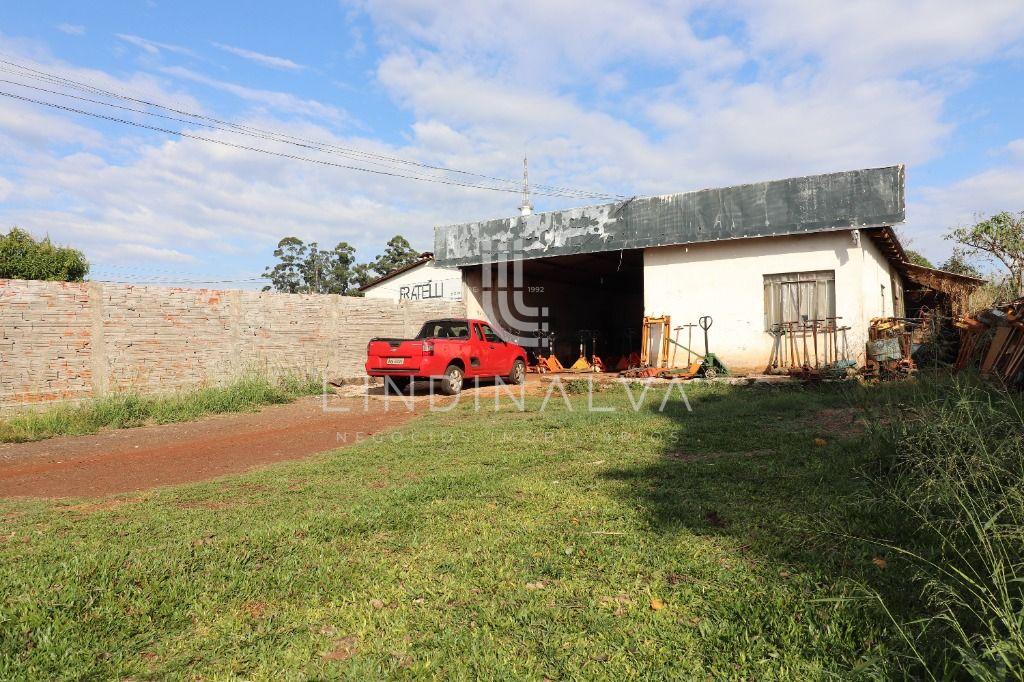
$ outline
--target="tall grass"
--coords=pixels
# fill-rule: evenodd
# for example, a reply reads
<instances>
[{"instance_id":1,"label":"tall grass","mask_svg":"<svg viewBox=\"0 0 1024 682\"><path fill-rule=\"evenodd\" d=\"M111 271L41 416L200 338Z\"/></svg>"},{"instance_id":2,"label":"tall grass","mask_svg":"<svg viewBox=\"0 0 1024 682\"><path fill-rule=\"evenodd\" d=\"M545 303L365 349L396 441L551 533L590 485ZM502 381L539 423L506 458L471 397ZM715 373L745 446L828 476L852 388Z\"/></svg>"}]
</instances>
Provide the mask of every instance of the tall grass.
<instances>
[{"instance_id":1,"label":"tall grass","mask_svg":"<svg viewBox=\"0 0 1024 682\"><path fill-rule=\"evenodd\" d=\"M313 377L289 376L274 382L260 375L248 375L233 383L219 387L202 387L162 396L144 396L133 393L117 394L79 404L60 404L41 411L25 412L0 421L0 442L24 442L40 440L61 435L78 435L94 433L104 428L129 428L150 424L161 424L194 420L204 415L254 410L262 406L291 402L301 396L318 394L322 387Z\"/></svg>"},{"instance_id":2,"label":"tall grass","mask_svg":"<svg viewBox=\"0 0 1024 682\"><path fill-rule=\"evenodd\" d=\"M1020 395L963 378L940 386L924 384L891 417L878 435L879 468L875 475L877 501L893 511L894 528L902 528L901 537L893 538L890 548L910 560L926 613L920 622L900 625L912 652L906 674L917 677L993 680L1018 679L1024 672L1024 417Z\"/></svg>"}]
</instances>

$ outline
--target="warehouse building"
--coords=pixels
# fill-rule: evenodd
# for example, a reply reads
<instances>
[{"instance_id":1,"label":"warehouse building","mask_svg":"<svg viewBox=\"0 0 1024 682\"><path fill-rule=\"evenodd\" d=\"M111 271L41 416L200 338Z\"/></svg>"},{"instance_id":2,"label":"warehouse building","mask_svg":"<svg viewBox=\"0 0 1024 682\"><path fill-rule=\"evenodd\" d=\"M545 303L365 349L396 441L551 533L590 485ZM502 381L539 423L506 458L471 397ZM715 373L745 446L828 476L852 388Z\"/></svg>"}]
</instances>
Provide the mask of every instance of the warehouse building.
<instances>
[{"instance_id":1,"label":"warehouse building","mask_svg":"<svg viewBox=\"0 0 1024 682\"><path fill-rule=\"evenodd\" d=\"M443 268L435 265L433 253L424 252L414 261L402 267L391 271L359 288L360 292L367 298L392 300L400 302L405 301L461 301L463 296L461 271L457 268Z\"/></svg>"},{"instance_id":2,"label":"warehouse building","mask_svg":"<svg viewBox=\"0 0 1024 682\"><path fill-rule=\"evenodd\" d=\"M670 334L687 341L700 317L710 317L710 347L735 371L763 371L777 342L771 330L811 320L829 320L843 331L842 349L851 360L861 361L871 318L906 315L908 283L915 292L922 281L932 291L954 282L948 273L910 266L892 228L905 220L905 173L903 165L803 177L685 193L632 199L608 204L435 228L435 263L442 268L460 268L468 316L486 318L523 345L536 345L536 337L554 334L554 352L565 365L577 358L581 341L596 337L597 355L617 356L639 351L644 317L671 318ZM703 332L697 328L693 342L703 351ZM672 358L673 365L685 364L685 353Z\"/></svg>"}]
</instances>

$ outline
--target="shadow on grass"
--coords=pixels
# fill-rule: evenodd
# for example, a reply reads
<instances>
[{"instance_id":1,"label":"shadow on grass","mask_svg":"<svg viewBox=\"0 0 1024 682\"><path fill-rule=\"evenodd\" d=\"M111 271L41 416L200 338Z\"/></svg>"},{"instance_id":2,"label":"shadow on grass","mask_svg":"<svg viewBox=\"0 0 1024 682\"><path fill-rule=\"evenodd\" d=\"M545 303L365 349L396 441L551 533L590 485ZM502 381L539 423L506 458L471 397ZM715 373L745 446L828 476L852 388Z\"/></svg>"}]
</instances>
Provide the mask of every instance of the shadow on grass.
<instances>
[{"instance_id":1,"label":"shadow on grass","mask_svg":"<svg viewBox=\"0 0 1024 682\"><path fill-rule=\"evenodd\" d=\"M671 419L671 433L665 438L657 461L617 468L604 475L620 484L618 494L643 512L653 532L673 536L688 534L716 538L770 575L799 576L829 593L863 600L864 608L878 610L857 586L868 585L881 593L897 619L907 619L915 607L900 562L864 538L892 537L901 522L892 511L865 502L869 482L864 474L875 465L871 417L863 409L866 400L874 399L859 387L821 385L808 387L711 387L688 394L692 413L679 401L670 402L663 414Z\"/></svg>"}]
</instances>

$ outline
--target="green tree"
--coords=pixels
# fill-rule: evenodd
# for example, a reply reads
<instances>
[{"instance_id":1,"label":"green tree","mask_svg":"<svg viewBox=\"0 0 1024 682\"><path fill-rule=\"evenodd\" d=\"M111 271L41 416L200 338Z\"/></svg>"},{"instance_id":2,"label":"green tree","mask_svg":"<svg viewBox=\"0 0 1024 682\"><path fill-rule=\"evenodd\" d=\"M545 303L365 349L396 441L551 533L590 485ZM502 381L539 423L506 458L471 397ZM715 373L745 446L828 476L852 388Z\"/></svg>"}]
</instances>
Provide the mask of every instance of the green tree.
<instances>
[{"instance_id":1,"label":"green tree","mask_svg":"<svg viewBox=\"0 0 1024 682\"><path fill-rule=\"evenodd\" d=\"M36 240L26 231L13 227L7 235L0 234L0 278L15 279L61 281L83 281L89 270L89 265L83 254L77 249L53 245L48 236L40 240Z\"/></svg>"},{"instance_id":2,"label":"green tree","mask_svg":"<svg viewBox=\"0 0 1024 682\"><path fill-rule=\"evenodd\" d=\"M306 254L306 245L296 237L286 237L281 240L272 255L280 261L271 268L266 269L262 276L271 279L271 285L265 286L264 291L272 290L283 293L300 293L305 285L304 274L304 265Z\"/></svg>"},{"instance_id":3,"label":"green tree","mask_svg":"<svg viewBox=\"0 0 1024 682\"><path fill-rule=\"evenodd\" d=\"M271 280L271 285L265 286L264 291L272 290L286 293L352 294L354 289L355 248L343 241L330 250L321 249L316 241L306 244L296 237L286 237L280 241L273 254L279 262L265 271L263 275Z\"/></svg>"},{"instance_id":4,"label":"green tree","mask_svg":"<svg viewBox=\"0 0 1024 682\"><path fill-rule=\"evenodd\" d=\"M914 250L908 249L905 251L908 261L912 264L924 267L933 268L935 267L929 259L922 254Z\"/></svg>"},{"instance_id":5,"label":"green tree","mask_svg":"<svg viewBox=\"0 0 1024 682\"><path fill-rule=\"evenodd\" d=\"M355 287L362 287L372 281L377 277L372 268L372 264L361 263L355 265L353 268L352 282ZM355 295L362 295L361 291L360 293Z\"/></svg>"},{"instance_id":6,"label":"green tree","mask_svg":"<svg viewBox=\"0 0 1024 682\"><path fill-rule=\"evenodd\" d=\"M1002 212L980 221L969 227L960 227L952 229L946 236L963 246L968 254L976 254L1001 265L1007 271L1007 283L1014 296L1024 295L1024 211L1018 213Z\"/></svg>"},{"instance_id":7,"label":"green tree","mask_svg":"<svg viewBox=\"0 0 1024 682\"><path fill-rule=\"evenodd\" d=\"M967 256L962 249L955 248L949 258L941 264L939 269L956 274L964 275L978 278L982 278L982 274L974 265L970 263Z\"/></svg>"},{"instance_id":8,"label":"green tree","mask_svg":"<svg viewBox=\"0 0 1024 682\"><path fill-rule=\"evenodd\" d=\"M407 240L400 235L396 235L387 242L385 250L371 263L371 268L378 276L382 276L394 270L409 264L417 260L419 256L419 252L413 248Z\"/></svg>"},{"instance_id":9,"label":"green tree","mask_svg":"<svg viewBox=\"0 0 1024 682\"><path fill-rule=\"evenodd\" d=\"M354 287L353 269L355 265L355 248L344 242L340 242L331 250L321 250L316 242L311 242L304 266L304 276L307 292L329 294L351 294Z\"/></svg>"}]
</instances>

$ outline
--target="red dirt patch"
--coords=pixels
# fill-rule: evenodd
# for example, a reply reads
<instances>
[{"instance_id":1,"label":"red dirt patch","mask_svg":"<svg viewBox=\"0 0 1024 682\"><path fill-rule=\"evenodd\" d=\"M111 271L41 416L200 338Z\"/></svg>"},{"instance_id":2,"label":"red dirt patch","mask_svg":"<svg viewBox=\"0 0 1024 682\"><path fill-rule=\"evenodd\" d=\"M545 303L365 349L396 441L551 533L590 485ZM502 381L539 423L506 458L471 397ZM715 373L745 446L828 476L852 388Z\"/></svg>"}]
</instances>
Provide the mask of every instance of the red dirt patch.
<instances>
[{"instance_id":1,"label":"red dirt patch","mask_svg":"<svg viewBox=\"0 0 1024 682\"><path fill-rule=\"evenodd\" d=\"M331 650L323 655L324 659L330 661L343 661L352 657L356 652L358 648L358 638L355 636L347 636L333 641Z\"/></svg>"},{"instance_id":2,"label":"red dirt patch","mask_svg":"<svg viewBox=\"0 0 1024 682\"><path fill-rule=\"evenodd\" d=\"M177 504L178 507L184 509L222 510L233 509L243 505L237 502L219 501L209 500L207 501L196 501L182 502Z\"/></svg>"},{"instance_id":3,"label":"red dirt patch","mask_svg":"<svg viewBox=\"0 0 1024 682\"><path fill-rule=\"evenodd\" d=\"M844 437L850 437L862 435L867 431L867 425L862 411L851 407L846 408L828 408L820 410L803 420L807 427L823 433L833 434Z\"/></svg>"},{"instance_id":4,"label":"red dirt patch","mask_svg":"<svg viewBox=\"0 0 1024 682\"><path fill-rule=\"evenodd\" d=\"M94 435L56 438L32 443L0 444L0 497L90 497L143 490L159 486L205 480L275 462L301 458L361 441L373 434L407 422L414 414L396 403L386 412L382 400L369 400L365 409L361 399L331 399L331 412L322 411L319 397L264 409L259 412L217 416L193 422L102 432ZM100 511L96 509L71 509L75 511ZM119 506L126 501L110 501Z\"/></svg>"},{"instance_id":5,"label":"red dirt patch","mask_svg":"<svg viewBox=\"0 0 1024 682\"><path fill-rule=\"evenodd\" d=\"M116 509L123 506L137 503L143 501L144 498L137 497L133 498L117 498L95 503L88 503L59 507L60 510L89 514Z\"/></svg>"}]
</instances>

